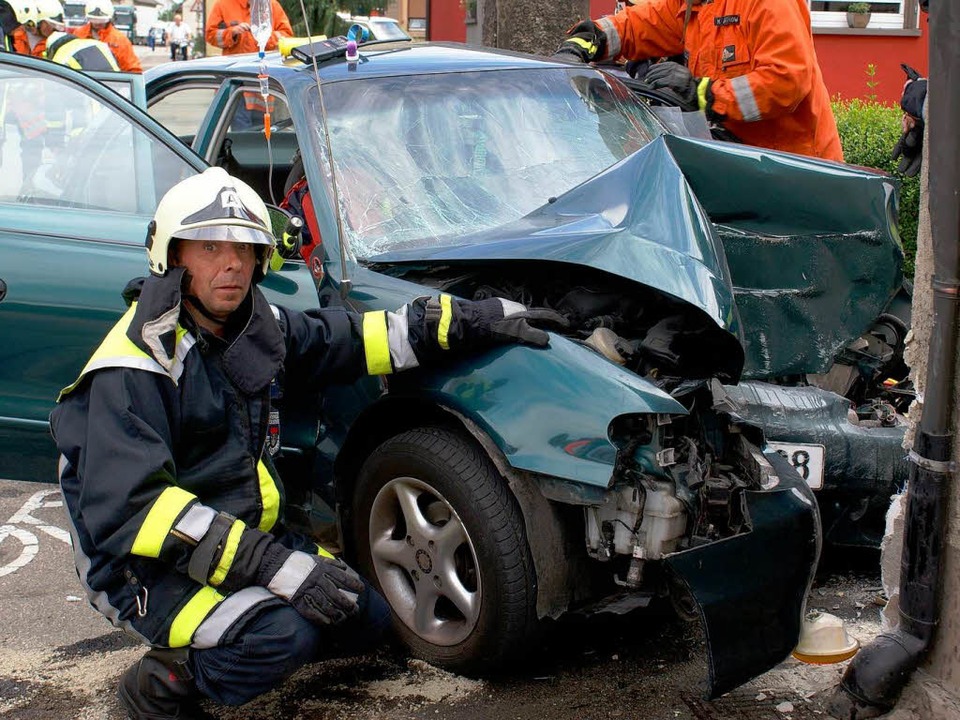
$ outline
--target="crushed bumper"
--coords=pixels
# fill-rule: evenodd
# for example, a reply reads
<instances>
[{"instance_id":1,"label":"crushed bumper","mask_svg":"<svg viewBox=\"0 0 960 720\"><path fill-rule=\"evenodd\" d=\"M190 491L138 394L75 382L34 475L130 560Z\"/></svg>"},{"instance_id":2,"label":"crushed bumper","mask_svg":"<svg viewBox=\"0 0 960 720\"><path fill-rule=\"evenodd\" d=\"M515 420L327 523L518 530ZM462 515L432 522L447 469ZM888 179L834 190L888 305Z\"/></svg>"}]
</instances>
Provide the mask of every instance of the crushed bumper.
<instances>
[{"instance_id":1,"label":"crushed bumper","mask_svg":"<svg viewBox=\"0 0 960 720\"><path fill-rule=\"evenodd\" d=\"M786 658L798 643L806 597L818 562L821 539L820 519L814 496L800 476L778 455L771 453L765 455L776 471L779 481L774 487L745 493L745 503L751 526L750 532L671 555L664 562L684 584L697 604L707 640L709 660L709 697L717 697L775 666Z\"/></svg>"}]
</instances>

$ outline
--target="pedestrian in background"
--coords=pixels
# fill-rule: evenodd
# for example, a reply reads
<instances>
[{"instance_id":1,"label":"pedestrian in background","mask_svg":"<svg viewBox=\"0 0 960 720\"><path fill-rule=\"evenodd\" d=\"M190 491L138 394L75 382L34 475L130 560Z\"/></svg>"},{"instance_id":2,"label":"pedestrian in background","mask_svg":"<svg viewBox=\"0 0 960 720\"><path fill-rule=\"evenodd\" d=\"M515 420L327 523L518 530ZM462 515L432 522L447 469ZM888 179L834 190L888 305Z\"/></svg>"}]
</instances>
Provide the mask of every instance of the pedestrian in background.
<instances>
[{"instance_id":1,"label":"pedestrian in background","mask_svg":"<svg viewBox=\"0 0 960 720\"><path fill-rule=\"evenodd\" d=\"M635 61L680 55L687 63L663 62L651 66L643 80L656 89L670 89L680 97L683 110L700 111L748 144L838 161L844 160L836 123L814 49L809 10L805 0L642 0L609 17L584 21L572 28L558 49L557 55L586 62L620 58Z\"/></svg>"},{"instance_id":2,"label":"pedestrian in background","mask_svg":"<svg viewBox=\"0 0 960 720\"><path fill-rule=\"evenodd\" d=\"M181 14L175 14L173 21L168 27L168 35L170 39L170 53L171 61L182 60L186 61L188 47L192 36L192 32L189 26L183 22Z\"/></svg>"},{"instance_id":3,"label":"pedestrian in background","mask_svg":"<svg viewBox=\"0 0 960 720\"><path fill-rule=\"evenodd\" d=\"M150 28L147 35L147 44L152 53L155 51L156 43L156 36L154 28Z\"/></svg>"},{"instance_id":4,"label":"pedestrian in background","mask_svg":"<svg viewBox=\"0 0 960 720\"><path fill-rule=\"evenodd\" d=\"M142 68L139 60L128 37L113 25L114 10L111 0L90 0L85 7L87 23L73 32L79 38L92 38L105 43L110 47L118 65L123 72L142 73Z\"/></svg>"}]
</instances>

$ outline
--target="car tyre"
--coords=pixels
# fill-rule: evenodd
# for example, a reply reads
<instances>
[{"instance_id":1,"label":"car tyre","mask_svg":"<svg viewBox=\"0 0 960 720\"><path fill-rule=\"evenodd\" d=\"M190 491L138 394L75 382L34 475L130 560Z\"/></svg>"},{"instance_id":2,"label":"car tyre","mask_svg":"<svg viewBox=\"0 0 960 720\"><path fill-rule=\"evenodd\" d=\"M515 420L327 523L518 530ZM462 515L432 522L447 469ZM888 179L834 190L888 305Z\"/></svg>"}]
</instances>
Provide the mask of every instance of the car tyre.
<instances>
[{"instance_id":1,"label":"car tyre","mask_svg":"<svg viewBox=\"0 0 960 720\"><path fill-rule=\"evenodd\" d=\"M392 437L377 448L362 466L354 498L354 528L359 567L390 603L397 634L413 654L432 664L460 673L477 674L503 667L508 660L517 658L536 629L536 580L520 510L506 483L486 454L474 443L444 428L420 428Z\"/></svg>"}]
</instances>

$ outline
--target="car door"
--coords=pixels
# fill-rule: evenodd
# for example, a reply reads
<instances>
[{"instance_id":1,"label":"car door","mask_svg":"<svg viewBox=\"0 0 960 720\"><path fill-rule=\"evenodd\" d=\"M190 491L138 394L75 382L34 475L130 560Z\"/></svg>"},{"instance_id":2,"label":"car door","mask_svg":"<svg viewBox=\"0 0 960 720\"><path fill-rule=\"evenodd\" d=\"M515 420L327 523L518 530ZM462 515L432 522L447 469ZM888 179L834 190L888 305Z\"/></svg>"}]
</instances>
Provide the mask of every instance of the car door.
<instances>
[{"instance_id":1,"label":"car door","mask_svg":"<svg viewBox=\"0 0 960 720\"><path fill-rule=\"evenodd\" d=\"M120 293L128 280L148 272L143 246L146 228L160 198L174 183L204 169L207 165L183 143L112 89L70 68L6 53L0 63L0 118L2 122L2 159L0 163L0 338L0 478L45 481L55 480L56 452L49 434L48 418L60 389L74 380L102 337L126 308Z\"/></svg>"}]
</instances>

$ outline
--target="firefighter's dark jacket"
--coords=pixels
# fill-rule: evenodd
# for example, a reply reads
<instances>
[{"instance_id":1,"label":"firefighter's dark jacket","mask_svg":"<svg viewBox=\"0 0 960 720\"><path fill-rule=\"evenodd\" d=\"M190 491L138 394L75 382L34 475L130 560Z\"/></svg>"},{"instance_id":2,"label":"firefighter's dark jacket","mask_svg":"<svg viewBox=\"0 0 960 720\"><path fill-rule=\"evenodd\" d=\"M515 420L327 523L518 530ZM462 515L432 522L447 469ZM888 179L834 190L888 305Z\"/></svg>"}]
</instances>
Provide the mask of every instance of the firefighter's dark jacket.
<instances>
[{"instance_id":1,"label":"firefighter's dark jacket","mask_svg":"<svg viewBox=\"0 0 960 720\"><path fill-rule=\"evenodd\" d=\"M397 313L372 312L358 315L336 307L303 313L270 306L256 286L236 313L237 325L226 332L227 342L197 327L181 306L181 268L165 275L131 282L126 291L131 306L94 354L75 384L65 389L51 417L51 427L60 453L60 482L69 516L78 573L93 606L118 626L152 646L211 648L237 630L253 608L283 601L255 583L258 562L269 543L278 542L291 549L326 554L317 545L283 526L284 491L266 450L271 380L282 374L288 391L309 392L334 382L350 382L365 372L381 374L414 366L463 340L463 315L458 301L442 295L442 310L435 319L420 300Z\"/></svg>"}]
</instances>

